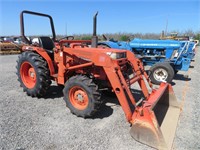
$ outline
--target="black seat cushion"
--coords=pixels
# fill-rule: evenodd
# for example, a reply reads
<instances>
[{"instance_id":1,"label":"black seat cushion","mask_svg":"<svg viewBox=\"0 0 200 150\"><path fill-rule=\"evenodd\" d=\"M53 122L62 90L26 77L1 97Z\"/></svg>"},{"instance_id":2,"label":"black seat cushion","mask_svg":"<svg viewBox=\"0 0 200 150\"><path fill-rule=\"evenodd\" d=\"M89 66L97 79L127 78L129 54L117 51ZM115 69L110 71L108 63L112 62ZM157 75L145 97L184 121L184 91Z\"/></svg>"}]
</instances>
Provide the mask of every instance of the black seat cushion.
<instances>
[{"instance_id":1,"label":"black seat cushion","mask_svg":"<svg viewBox=\"0 0 200 150\"><path fill-rule=\"evenodd\" d=\"M40 46L45 49L48 50L53 50L53 49L55 46L53 40L49 37L39 37Z\"/></svg>"},{"instance_id":2,"label":"black seat cushion","mask_svg":"<svg viewBox=\"0 0 200 150\"><path fill-rule=\"evenodd\" d=\"M55 46L53 41L50 37L42 36L44 37L39 37L39 43L42 48L45 49L53 61L54 57L54 53L53 49Z\"/></svg>"}]
</instances>

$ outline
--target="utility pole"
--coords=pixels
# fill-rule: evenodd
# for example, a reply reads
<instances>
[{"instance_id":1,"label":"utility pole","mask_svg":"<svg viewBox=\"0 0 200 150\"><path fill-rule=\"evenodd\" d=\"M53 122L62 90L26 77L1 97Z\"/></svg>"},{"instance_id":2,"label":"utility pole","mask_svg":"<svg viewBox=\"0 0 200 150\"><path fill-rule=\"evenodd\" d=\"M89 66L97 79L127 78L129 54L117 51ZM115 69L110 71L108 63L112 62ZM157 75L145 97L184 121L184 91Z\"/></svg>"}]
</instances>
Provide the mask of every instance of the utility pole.
<instances>
[{"instance_id":1,"label":"utility pole","mask_svg":"<svg viewBox=\"0 0 200 150\"><path fill-rule=\"evenodd\" d=\"M168 24L168 17L167 15L166 23L165 36L167 36L167 32Z\"/></svg>"},{"instance_id":2,"label":"utility pole","mask_svg":"<svg viewBox=\"0 0 200 150\"><path fill-rule=\"evenodd\" d=\"M67 22L65 26L65 32L67 37Z\"/></svg>"}]
</instances>

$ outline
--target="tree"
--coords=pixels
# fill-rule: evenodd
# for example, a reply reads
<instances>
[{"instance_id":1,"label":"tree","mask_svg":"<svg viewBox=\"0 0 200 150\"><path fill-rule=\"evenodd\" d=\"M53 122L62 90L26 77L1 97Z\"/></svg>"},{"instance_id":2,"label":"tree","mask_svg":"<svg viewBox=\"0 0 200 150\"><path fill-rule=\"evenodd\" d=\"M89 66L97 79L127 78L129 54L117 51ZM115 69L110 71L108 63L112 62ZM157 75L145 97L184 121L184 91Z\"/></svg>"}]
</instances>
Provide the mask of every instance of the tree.
<instances>
[{"instance_id":1,"label":"tree","mask_svg":"<svg viewBox=\"0 0 200 150\"><path fill-rule=\"evenodd\" d=\"M129 36L125 35L123 35L120 37L120 41L128 41L129 40Z\"/></svg>"},{"instance_id":2,"label":"tree","mask_svg":"<svg viewBox=\"0 0 200 150\"><path fill-rule=\"evenodd\" d=\"M195 35L194 39L196 40L200 40L200 33L199 33Z\"/></svg>"}]
</instances>

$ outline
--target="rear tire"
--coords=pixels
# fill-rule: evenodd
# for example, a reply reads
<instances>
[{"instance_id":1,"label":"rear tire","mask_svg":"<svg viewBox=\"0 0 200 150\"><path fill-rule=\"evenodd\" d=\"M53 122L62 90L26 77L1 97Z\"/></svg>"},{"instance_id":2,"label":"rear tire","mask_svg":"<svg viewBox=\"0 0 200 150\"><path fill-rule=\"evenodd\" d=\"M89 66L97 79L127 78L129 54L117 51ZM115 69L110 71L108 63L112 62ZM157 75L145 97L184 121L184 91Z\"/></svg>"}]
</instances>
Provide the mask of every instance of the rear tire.
<instances>
[{"instance_id":1,"label":"rear tire","mask_svg":"<svg viewBox=\"0 0 200 150\"><path fill-rule=\"evenodd\" d=\"M17 70L18 81L20 82L20 86L24 89L22 90L27 93L27 95L34 97L41 97L45 95L47 91L50 86L51 82L50 78L50 74L47 63L46 62L41 56L33 52L27 51L25 52L24 52L18 57L17 64L16 68Z\"/></svg>"},{"instance_id":2,"label":"rear tire","mask_svg":"<svg viewBox=\"0 0 200 150\"><path fill-rule=\"evenodd\" d=\"M150 78L152 82L153 83L157 85L159 85L162 81L163 80L169 83L171 83L174 77L174 70L170 64L165 62L161 62L163 63L157 63L153 65L150 69Z\"/></svg>"},{"instance_id":3,"label":"rear tire","mask_svg":"<svg viewBox=\"0 0 200 150\"><path fill-rule=\"evenodd\" d=\"M63 89L64 99L68 108L70 109L71 113L75 114L76 116L85 118L93 116L100 107L102 103L101 97L101 93L99 92L98 87L92 80L86 76L81 75L77 75L68 79L68 80L65 84L65 88Z\"/></svg>"}]
</instances>

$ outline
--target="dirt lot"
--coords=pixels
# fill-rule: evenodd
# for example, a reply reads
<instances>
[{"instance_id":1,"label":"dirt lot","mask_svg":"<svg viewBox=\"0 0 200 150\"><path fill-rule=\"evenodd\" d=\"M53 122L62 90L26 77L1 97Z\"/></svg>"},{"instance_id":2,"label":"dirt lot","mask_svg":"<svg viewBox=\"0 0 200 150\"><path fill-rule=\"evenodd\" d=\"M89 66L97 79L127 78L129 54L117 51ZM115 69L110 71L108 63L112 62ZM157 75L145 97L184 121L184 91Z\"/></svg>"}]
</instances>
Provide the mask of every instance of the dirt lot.
<instances>
[{"instance_id":1,"label":"dirt lot","mask_svg":"<svg viewBox=\"0 0 200 150\"><path fill-rule=\"evenodd\" d=\"M129 134L130 127L126 121L122 109L118 104L110 102L103 106L98 114L93 119L87 119L79 118L71 114L69 110L65 106L61 89L60 89L54 85L52 85L46 97L40 99L28 97L19 86L15 73L16 71L15 67L16 63L17 55L11 55L7 56L0 56L0 81L1 85L0 92L1 97L0 102L0 148L3 150L13 149L11 150L19 149L23 150L34 149L40 150L67 149L72 149L77 150L82 149L86 150L91 149L114 149L127 150L132 149L145 150L150 148L133 140ZM182 110L179 121L173 146L173 149L178 150L195 150L200 149L200 91L200 83L199 79L200 67L200 53L197 53L195 60L192 64L188 72L179 72L173 81L173 87L176 95L182 106ZM189 79L184 78L183 74L189 74ZM111 100L108 96L107 100Z\"/></svg>"}]
</instances>

